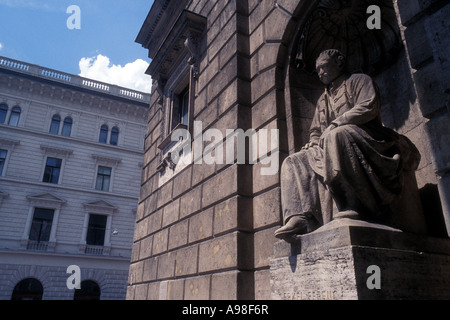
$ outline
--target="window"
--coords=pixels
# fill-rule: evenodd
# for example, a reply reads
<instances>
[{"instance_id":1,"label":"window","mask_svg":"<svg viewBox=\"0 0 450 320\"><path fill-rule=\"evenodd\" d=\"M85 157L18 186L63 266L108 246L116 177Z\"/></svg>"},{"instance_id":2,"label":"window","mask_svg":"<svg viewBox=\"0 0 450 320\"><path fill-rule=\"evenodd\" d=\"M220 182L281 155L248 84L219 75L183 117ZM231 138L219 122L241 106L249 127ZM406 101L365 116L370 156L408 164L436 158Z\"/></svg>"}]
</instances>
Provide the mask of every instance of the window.
<instances>
[{"instance_id":1,"label":"window","mask_svg":"<svg viewBox=\"0 0 450 320\"><path fill-rule=\"evenodd\" d=\"M10 300L42 300L43 292L43 287L41 283L37 280L32 278L28 278L21 281L15 286Z\"/></svg>"},{"instance_id":2,"label":"window","mask_svg":"<svg viewBox=\"0 0 450 320\"><path fill-rule=\"evenodd\" d=\"M181 124L188 125L189 115L189 90L190 89L186 88L179 94L175 95L174 101L173 104L173 110L172 129L173 129L179 124Z\"/></svg>"},{"instance_id":3,"label":"window","mask_svg":"<svg viewBox=\"0 0 450 320\"><path fill-rule=\"evenodd\" d=\"M108 133L109 129L107 125L102 125L100 131L99 142L102 143L107 143L107 141Z\"/></svg>"},{"instance_id":4,"label":"window","mask_svg":"<svg viewBox=\"0 0 450 320\"><path fill-rule=\"evenodd\" d=\"M18 126L21 113L21 109L18 107L14 107L12 110L10 115L8 124L12 126Z\"/></svg>"},{"instance_id":5,"label":"window","mask_svg":"<svg viewBox=\"0 0 450 320\"><path fill-rule=\"evenodd\" d=\"M54 115L52 118L52 119L49 132L53 134L58 134L60 126L61 118L59 115Z\"/></svg>"},{"instance_id":6,"label":"window","mask_svg":"<svg viewBox=\"0 0 450 320\"><path fill-rule=\"evenodd\" d=\"M118 143L119 133L119 129L117 127L113 127L115 128L112 128L111 132L110 143L112 145L117 145Z\"/></svg>"},{"instance_id":7,"label":"window","mask_svg":"<svg viewBox=\"0 0 450 320\"><path fill-rule=\"evenodd\" d=\"M71 136L71 131L73 122L72 118L68 117L67 116L64 120L62 131L62 136L69 137Z\"/></svg>"},{"instance_id":8,"label":"window","mask_svg":"<svg viewBox=\"0 0 450 320\"><path fill-rule=\"evenodd\" d=\"M91 280L86 280L81 282L81 287L80 289L76 289L74 295L74 300L100 300L101 291L99 285L95 282Z\"/></svg>"},{"instance_id":9,"label":"window","mask_svg":"<svg viewBox=\"0 0 450 320\"><path fill-rule=\"evenodd\" d=\"M43 182L57 184L59 183L60 171L61 173L62 160L60 159L48 157L47 159L44 173Z\"/></svg>"},{"instance_id":10,"label":"window","mask_svg":"<svg viewBox=\"0 0 450 320\"><path fill-rule=\"evenodd\" d=\"M0 105L0 124L4 124L6 119L8 108L8 106L4 104Z\"/></svg>"},{"instance_id":11,"label":"window","mask_svg":"<svg viewBox=\"0 0 450 320\"><path fill-rule=\"evenodd\" d=\"M106 228L107 220L107 215L103 215L89 214L89 221L87 233L86 238L86 244L89 245L104 246Z\"/></svg>"},{"instance_id":12,"label":"window","mask_svg":"<svg viewBox=\"0 0 450 320\"><path fill-rule=\"evenodd\" d=\"M8 151L0 149L0 176L2 176L6 161Z\"/></svg>"},{"instance_id":13,"label":"window","mask_svg":"<svg viewBox=\"0 0 450 320\"><path fill-rule=\"evenodd\" d=\"M96 183L96 190L104 191L108 191L110 190L110 186L111 178L112 168L103 166L98 166L97 176Z\"/></svg>"},{"instance_id":14,"label":"window","mask_svg":"<svg viewBox=\"0 0 450 320\"><path fill-rule=\"evenodd\" d=\"M44 242L48 242L50 240L50 236L52 224L54 213L54 209L49 209L35 208L33 218L29 235L29 240L34 241L38 243Z\"/></svg>"}]
</instances>

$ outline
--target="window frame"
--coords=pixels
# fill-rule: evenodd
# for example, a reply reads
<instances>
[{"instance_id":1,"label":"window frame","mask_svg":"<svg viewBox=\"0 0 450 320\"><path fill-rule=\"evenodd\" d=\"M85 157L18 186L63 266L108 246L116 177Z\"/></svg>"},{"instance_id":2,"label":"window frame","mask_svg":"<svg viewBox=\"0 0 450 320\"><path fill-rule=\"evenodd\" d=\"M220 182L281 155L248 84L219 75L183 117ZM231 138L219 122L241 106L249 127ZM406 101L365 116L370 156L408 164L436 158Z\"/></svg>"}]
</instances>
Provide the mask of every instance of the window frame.
<instances>
[{"instance_id":1,"label":"window frame","mask_svg":"<svg viewBox=\"0 0 450 320\"><path fill-rule=\"evenodd\" d=\"M87 249L92 248L101 248L101 255L109 254L111 250L111 240L112 224L112 220L114 213L119 209L113 205L105 200L100 199L95 201L84 203L83 204L85 215L83 227L80 241L79 250L85 254L89 254ZM88 245L86 241L90 216L91 214L108 216L107 217L104 244L105 245L101 246Z\"/></svg>"},{"instance_id":2,"label":"window frame","mask_svg":"<svg viewBox=\"0 0 450 320\"><path fill-rule=\"evenodd\" d=\"M8 114L9 108L7 104L5 103L1 103L0 106L0 120L0 124L6 124L8 118ZM3 120L1 120L2 119L3 117Z\"/></svg>"},{"instance_id":3,"label":"window frame","mask_svg":"<svg viewBox=\"0 0 450 320\"><path fill-rule=\"evenodd\" d=\"M63 121L63 125L61 131L61 135L65 137L71 137L72 131L73 121L72 117L68 116L66 117L65 117ZM65 132L68 130L68 133ZM69 119L70 121L70 122L68 121Z\"/></svg>"},{"instance_id":4,"label":"window frame","mask_svg":"<svg viewBox=\"0 0 450 320\"><path fill-rule=\"evenodd\" d=\"M42 177L42 181L43 183L47 183L57 185L61 184L62 178L63 164L65 159L61 158L57 158L53 156L47 156L44 165L44 169ZM47 169L48 167L51 168L58 168L58 175L57 182L52 182L53 180L52 178L51 181L45 181L45 178L47 173ZM56 160L60 161L60 166L58 167L52 167L48 165L48 163L50 159ZM53 175L49 176L52 177L53 177ZM53 169L52 172L53 174Z\"/></svg>"},{"instance_id":5,"label":"window frame","mask_svg":"<svg viewBox=\"0 0 450 320\"><path fill-rule=\"evenodd\" d=\"M56 114L52 116L50 124L49 133L58 135L60 131L61 121L61 116L58 114Z\"/></svg>"},{"instance_id":6,"label":"window frame","mask_svg":"<svg viewBox=\"0 0 450 320\"><path fill-rule=\"evenodd\" d=\"M6 175L7 169L9 165L10 159L15 147L20 144L20 141L2 138L0 138L0 149L3 150L7 151L7 153L2 172L0 172L0 177L5 177Z\"/></svg>"},{"instance_id":7,"label":"window frame","mask_svg":"<svg viewBox=\"0 0 450 320\"><path fill-rule=\"evenodd\" d=\"M105 245L106 233L108 218L108 216L106 215L94 213L89 213L88 221L88 225L86 235L86 245L91 246L101 246L103 247ZM100 228L99 225L101 224L96 224L93 220L96 218L101 218L99 217L104 218L104 226L102 223ZM98 234L97 235L98 230L102 236L101 242L100 240L99 243L95 243L98 239L97 240ZM89 243L92 241L90 240L94 240L93 243ZM93 237L94 239L90 239Z\"/></svg>"},{"instance_id":8,"label":"window frame","mask_svg":"<svg viewBox=\"0 0 450 320\"><path fill-rule=\"evenodd\" d=\"M43 152L43 163L40 178L40 182L45 184L56 185L61 185L63 181L63 178L65 170L66 162L69 157L73 152L73 150L54 147L53 146L41 145L40 147ZM44 182L44 176L48 159L49 158L54 158L62 160L59 176L58 182L57 184L49 182Z\"/></svg>"},{"instance_id":9,"label":"window frame","mask_svg":"<svg viewBox=\"0 0 450 320\"><path fill-rule=\"evenodd\" d=\"M109 157L101 155L93 154L92 153L92 157L95 161L96 168L95 170L95 174L93 178L92 186L93 190L97 191L98 192L113 192L114 188L114 181L117 167L122 161L122 159ZM99 167L104 167L111 168L111 172L109 190L107 191L98 190L96 189L98 173L99 173Z\"/></svg>"},{"instance_id":10,"label":"window frame","mask_svg":"<svg viewBox=\"0 0 450 320\"><path fill-rule=\"evenodd\" d=\"M14 127L18 127L19 125L22 113L22 108L18 106L16 106L11 109L8 119L8 125ZM12 122L13 116L17 117L17 119L14 124L10 122Z\"/></svg>"},{"instance_id":11,"label":"window frame","mask_svg":"<svg viewBox=\"0 0 450 320\"><path fill-rule=\"evenodd\" d=\"M50 240L51 232L55 214L55 209L43 208L38 207L34 207L34 211L33 214L30 228L28 236L28 240L39 244L40 242L48 243ZM34 230L34 226L39 226L38 239L31 239L33 230ZM43 235L42 233L42 229L45 221L49 221L49 226L48 231L47 229ZM37 217L38 214L51 214L51 218L47 219L41 217ZM44 236L45 239L41 239L42 236Z\"/></svg>"},{"instance_id":12,"label":"window frame","mask_svg":"<svg viewBox=\"0 0 450 320\"><path fill-rule=\"evenodd\" d=\"M111 145L118 146L119 141L120 129L116 126L114 126L111 130L111 131L109 139L109 144ZM113 139L114 136L114 141Z\"/></svg>"},{"instance_id":13,"label":"window frame","mask_svg":"<svg viewBox=\"0 0 450 320\"><path fill-rule=\"evenodd\" d=\"M98 142L103 144L107 144L108 140L109 132L109 126L107 124L103 124L100 128L99 137ZM107 134L106 135L106 136L103 135Z\"/></svg>"},{"instance_id":14,"label":"window frame","mask_svg":"<svg viewBox=\"0 0 450 320\"><path fill-rule=\"evenodd\" d=\"M94 188L96 191L111 192L113 173L113 167L107 166L102 164L98 164L97 166L95 184ZM110 171L109 176L99 172L101 168L105 168L110 169ZM109 177L108 186L105 190L104 181L104 177ZM99 181L99 177L102 177L102 188L97 188L98 186Z\"/></svg>"},{"instance_id":15,"label":"window frame","mask_svg":"<svg viewBox=\"0 0 450 320\"><path fill-rule=\"evenodd\" d=\"M40 252L41 251L46 251L53 250L56 246L56 233L58 225L59 217L62 206L66 203L66 200L60 198L50 193L44 193L42 194L38 194L26 196L29 202L29 207L28 214L21 240L21 246L28 249L30 244L33 242L29 240L29 236L32 225L35 209L36 208L49 209L54 210L52 225L51 224L50 238L45 248L41 248Z\"/></svg>"},{"instance_id":16,"label":"window frame","mask_svg":"<svg viewBox=\"0 0 450 320\"><path fill-rule=\"evenodd\" d=\"M4 176L5 171L6 173L6 168L9 156L9 150L7 149L2 149L0 146L0 177ZM2 151L4 151L6 153L3 159L1 155Z\"/></svg>"}]
</instances>

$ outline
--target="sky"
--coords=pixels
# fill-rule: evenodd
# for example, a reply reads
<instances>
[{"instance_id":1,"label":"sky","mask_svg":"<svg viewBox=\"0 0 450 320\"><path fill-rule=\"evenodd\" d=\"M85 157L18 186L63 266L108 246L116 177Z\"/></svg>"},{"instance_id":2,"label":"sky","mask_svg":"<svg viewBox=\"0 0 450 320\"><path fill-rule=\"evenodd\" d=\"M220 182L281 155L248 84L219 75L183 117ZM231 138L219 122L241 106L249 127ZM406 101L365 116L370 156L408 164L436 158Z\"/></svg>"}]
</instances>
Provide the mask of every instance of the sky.
<instances>
[{"instance_id":1,"label":"sky","mask_svg":"<svg viewBox=\"0 0 450 320\"><path fill-rule=\"evenodd\" d=\"M151 78L144 73L151 61L148 57L148 51L134 41L153 3L153 0L0 0L0 56L18 60L56 70L126 87L145 92L151 92ZM73 4L79 8L79 14L73 10Z\"/></svg>"}]
</instances>

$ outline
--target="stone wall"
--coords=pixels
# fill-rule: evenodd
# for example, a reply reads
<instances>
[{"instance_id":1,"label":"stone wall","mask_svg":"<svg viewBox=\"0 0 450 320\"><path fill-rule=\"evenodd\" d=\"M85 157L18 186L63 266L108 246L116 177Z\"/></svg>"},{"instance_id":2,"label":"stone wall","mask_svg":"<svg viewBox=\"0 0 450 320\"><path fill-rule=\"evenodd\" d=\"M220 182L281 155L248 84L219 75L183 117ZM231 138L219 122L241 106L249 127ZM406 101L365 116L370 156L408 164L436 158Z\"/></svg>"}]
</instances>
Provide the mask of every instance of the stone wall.
<instances>
[{"instance_id":1,"label":"stone wall","mask_svg":"<svg viewBox=\"0 0 450 320\"><path fill-rule=\"evenodd\" d=\"M163 158L158 147L167 134L163 127L167 108L167 92L158 89L157 74L152 74L154 81L150 109L140 203L138 211L127 299L270 299L269 263L275 241L274 232L281 222L279 175L262 176L260 163L253 165L188 165L163 183L157 168ZM185 1L186 8L207 18L199 62L199 77L190 84L195 91L192 103L194 121L202 121L204 131L213 127L223 132L227 129L280 129L280 162L300 146L309 127L310 113L293 109L288 72L292 51L292 41L299 26L300 16L311 7L311 1L267 0L247 0L211 1ZM428 141L424 136L427 121L423 109L431 105L420 100L425 98L419 94L415 71L409 64L411 53L404 51L402 57L391 70L378 77L386 89L393 80L390 76L402 74L408 80L402 90L407 93L404 125L397 128L418 144L424 157L419 174L421 185L437 185ZM172 1L154 1L161 12L182 11L182 3L175 9ZM394 125L399 116L396 108L388 108L387 121ZM292 123L300 123L302 133L297 141L293 136ZM154 25L156 29L172 20L160 13L162 20ZM406 16L406 1L399 1L400 16ZM447 109L442 105L430 114L442 116ZM420 65L425 68L429 64L438 67L428 56ZM438 6L434 14L442 13L446 7ZM417 17L429 17L432 11L426 11ZM442 90L433 87L442 97ZM426 73L430 78L438 73ZM143 24L150 26L153 20Z\"/></svg>"}]
</instances>

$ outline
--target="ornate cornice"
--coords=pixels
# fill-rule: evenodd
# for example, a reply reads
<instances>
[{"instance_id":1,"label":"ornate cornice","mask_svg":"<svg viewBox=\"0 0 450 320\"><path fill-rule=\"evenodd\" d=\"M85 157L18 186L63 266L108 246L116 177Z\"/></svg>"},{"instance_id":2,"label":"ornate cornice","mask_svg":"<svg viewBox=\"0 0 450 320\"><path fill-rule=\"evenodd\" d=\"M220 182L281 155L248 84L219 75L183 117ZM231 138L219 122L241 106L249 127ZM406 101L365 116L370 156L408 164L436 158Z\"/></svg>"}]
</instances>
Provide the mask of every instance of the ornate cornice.
<instances>
[{"instance_id":1,"label":"ornate cornice","mask_svg":"<svg viewBox=\"0 0 450 320\"><path fill-rule=\"evenodd\" d=\"M185 56L186 54L190 55L188 61L191 65L195 65L199 60L199 44L206 26L206 18L193 12L187 10L183 10L165 36L164 40L156 51L156 53L147 71L148 74L158 81L163 81L168 79L174 69Z\"/></svg>"}]
</instances>

